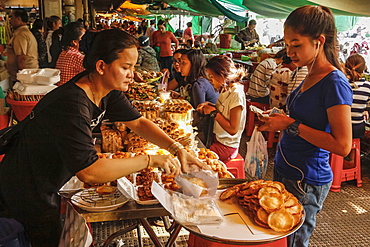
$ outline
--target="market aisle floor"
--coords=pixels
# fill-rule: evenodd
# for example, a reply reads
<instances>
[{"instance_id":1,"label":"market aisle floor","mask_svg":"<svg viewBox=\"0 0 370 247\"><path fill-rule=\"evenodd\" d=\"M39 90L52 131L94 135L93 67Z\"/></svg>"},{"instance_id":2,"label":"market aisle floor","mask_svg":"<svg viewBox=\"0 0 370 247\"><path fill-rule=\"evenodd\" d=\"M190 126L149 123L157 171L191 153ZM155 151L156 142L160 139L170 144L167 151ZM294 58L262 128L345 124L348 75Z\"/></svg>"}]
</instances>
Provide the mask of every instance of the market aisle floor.
<instances>
[{"instance_id":1,"label":"market aisle floor","mask_svg":"<svg viewBox=\"0 0 370 247\"><path fill-rule=\"evenodd\" d=\"M311 239L310 247L351 247L370 246L370 157L366 156L362 158L362 171L363 187L357 188L354 181L346 182L342 182L342 187L340 192L330 192L324 204L323 210L317 216L317 226ZM95 246L101 246L102 240L114 232L114 229L121 228L131 222L122 222L98 224L93 225L95 240ZM111 246L130 246L137 247L136 232L134 231L120 238L123 245L117 244ZM272 178L274 148L269 149L269 165L264 179L268 180ZM177 240L177 247L187 247L186 242L189 234L186 230L182 230ZM162 227L154 227L155 231L162 241L167 241L168 235ZM246 151L246 143L248 139L244 134L239 152L244 156ZM145 247L154 246L146 233L143 229L143 239Z\"/></svg>"}]
</instances>

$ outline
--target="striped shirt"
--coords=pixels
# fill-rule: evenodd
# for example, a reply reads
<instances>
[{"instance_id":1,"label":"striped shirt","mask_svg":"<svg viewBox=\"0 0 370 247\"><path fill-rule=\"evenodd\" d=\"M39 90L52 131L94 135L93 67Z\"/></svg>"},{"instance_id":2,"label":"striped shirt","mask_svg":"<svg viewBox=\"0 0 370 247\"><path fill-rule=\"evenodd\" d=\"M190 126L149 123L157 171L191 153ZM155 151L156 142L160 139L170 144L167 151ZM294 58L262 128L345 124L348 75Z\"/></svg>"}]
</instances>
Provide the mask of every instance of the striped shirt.
<instances>
[{"instance_id":1,"label":"striped shirt","mask_svg":"<svg viewBox=\"0 0 370 247\"><path fill-rule=\"evenodd\" d=\"M367 107L368 106L366 105L370 103L370 82L364 80L360 80L352 83L351 84L353 92L353 103L351 109L351 114L352 124L359 124L363 122L364 120L364 112Z\"/></svg>"},{"instance_id":2,"label":"striped shirt","mask_svg":"<svg viewBox=\"0 0 370 247\"><path fill-rule=\"evenodd\" d=\"M308 70L306 66L302 66L304 67L299 67L294 70L291 75L291 77L289 81L288 90L288 95L296 88L300 85L300 84L306 77L308 73Z\"/></svg>"},{"instance_id":3,"label":"striped shirt","mask_svg":"<svg viewBox=\"0 0 370 247\"><path fill-rule=\"evenodd\" d=\"M251 76L250 81L248 92L249 95L255 98L259 98L264 97L270 94L270 80L272 72L277 68L277 65L275 59L271 58L267 58L260 63L259 64Z\"/></svg>"}]
</instances>

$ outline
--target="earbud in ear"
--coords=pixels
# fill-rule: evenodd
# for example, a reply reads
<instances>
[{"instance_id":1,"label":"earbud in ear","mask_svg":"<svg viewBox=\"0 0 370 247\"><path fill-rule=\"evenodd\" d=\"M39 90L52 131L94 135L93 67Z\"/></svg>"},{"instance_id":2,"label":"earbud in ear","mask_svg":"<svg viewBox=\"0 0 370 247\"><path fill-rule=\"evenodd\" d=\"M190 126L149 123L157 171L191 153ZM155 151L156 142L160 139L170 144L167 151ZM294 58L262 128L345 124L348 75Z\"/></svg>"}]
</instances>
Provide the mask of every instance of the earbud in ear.
<instances>
[{"instance_id":1,"label":"earbud in ear","mask_svg":"<svg viewBox=\"0 0 370 247\"><path fill-rule=\"evenodd\" d=\"M318 40L318 46L322 45L321 44L320 40L319 42Z\"/></svg>"}]
</instances>

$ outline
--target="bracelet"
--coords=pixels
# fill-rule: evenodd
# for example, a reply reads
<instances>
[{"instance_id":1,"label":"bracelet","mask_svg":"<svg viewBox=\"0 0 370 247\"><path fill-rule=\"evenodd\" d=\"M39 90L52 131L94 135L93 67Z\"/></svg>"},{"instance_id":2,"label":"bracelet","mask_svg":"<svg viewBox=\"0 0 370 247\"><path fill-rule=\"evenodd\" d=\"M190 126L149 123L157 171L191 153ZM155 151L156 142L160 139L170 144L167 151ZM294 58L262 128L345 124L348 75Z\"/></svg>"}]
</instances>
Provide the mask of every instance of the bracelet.
<instances>
[{"instance_id":1,"label":"bracelet","mask_svg":"<svg viewBox=\"0 0 370 247\"><path fill-rule=\"evenodd\" d=\"M150 164L151 160L150 155L146 155L148 156L148 160L147 167L145 168L149 169L151 167Z\"/></svg>"},{"instance_id":2,"label":"bracelet","mask_svg":"<svg viewBox=\"0 0 370 247\"><path fill-rule=\"evenodd\" d=\"M173 155L176 156L176 153L179 151L177 150L184 149L184 147L181 143L177 142L175 142L169 146L167 150Z\"/></svg>"}]
</instances>

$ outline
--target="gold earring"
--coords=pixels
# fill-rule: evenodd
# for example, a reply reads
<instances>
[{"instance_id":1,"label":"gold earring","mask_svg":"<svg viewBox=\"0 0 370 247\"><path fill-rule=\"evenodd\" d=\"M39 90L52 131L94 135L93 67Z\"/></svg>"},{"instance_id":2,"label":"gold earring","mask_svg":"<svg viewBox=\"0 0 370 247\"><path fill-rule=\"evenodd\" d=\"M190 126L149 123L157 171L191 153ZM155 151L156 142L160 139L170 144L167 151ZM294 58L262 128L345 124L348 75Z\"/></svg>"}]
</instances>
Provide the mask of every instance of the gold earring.
<instances>
[{"instance_id":1,"label":"gold earring","mask_svg":"<svg viewBox=\"0 0 370 247\"><path fill-rule=\"evenodd\" d=\"M101 75L105 74L101 71L98 73Z\"/></svg>"}]
</instances>

